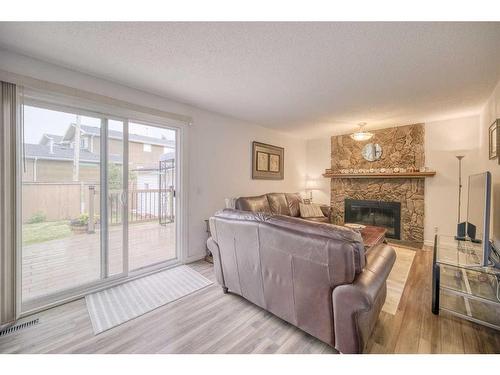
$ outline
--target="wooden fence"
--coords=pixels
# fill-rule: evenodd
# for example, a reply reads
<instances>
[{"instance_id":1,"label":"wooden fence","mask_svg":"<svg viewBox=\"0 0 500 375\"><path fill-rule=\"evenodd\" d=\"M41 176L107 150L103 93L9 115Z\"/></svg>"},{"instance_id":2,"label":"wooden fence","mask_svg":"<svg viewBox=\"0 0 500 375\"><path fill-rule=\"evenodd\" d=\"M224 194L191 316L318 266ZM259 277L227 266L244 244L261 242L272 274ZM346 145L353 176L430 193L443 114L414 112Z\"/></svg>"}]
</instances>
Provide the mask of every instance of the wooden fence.
<instances>
[{"instance_id":1,"label":"wooden fence","mask_svg":"<svg viewBox=\"0 0 500 375\"><path fill-rule=\"evenodd\" d=\"M76 182L60 183L35 183L23 182L22 187L22 219L24 223L29 220L37 213L43 214L48 221L71 219L78 218L82 212L88 212L89 202L89 187L96 185ZM94 205L96 212L99 212L99 199L94 199Z\"/></svg>"},{"instance_id":2,"label":"wooden fence","mask_svg":"<svg viewBox=\"0 0 500 375\"><path fill-rule=\"evenodd\" d=\"M100 209L100 202L99 187L94 184L78 183L39 183L23 182L22 213L22 222L27 222L36 214L43 214L47 221L68 220L78 218L81 213L99 215ZM130 190L128 198L129 210L129 222L157 220L164 222L170 222L174 220L173 189L172 188L161 191L158 189L150 189ZM108 212L111 224L118 224L122 222L122 196L120 191L110 191L108 198Z\"/></svg>"}]
</instances>

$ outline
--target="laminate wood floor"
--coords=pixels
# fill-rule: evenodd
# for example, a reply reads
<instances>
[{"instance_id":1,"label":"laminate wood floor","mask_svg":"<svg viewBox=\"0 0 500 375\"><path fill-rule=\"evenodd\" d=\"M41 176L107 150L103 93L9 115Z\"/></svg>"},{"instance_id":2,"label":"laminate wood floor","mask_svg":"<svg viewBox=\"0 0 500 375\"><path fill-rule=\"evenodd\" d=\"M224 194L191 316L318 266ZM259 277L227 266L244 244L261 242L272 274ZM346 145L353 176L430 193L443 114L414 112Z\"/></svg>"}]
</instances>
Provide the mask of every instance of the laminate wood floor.
<instances>
[{"instance_id":1,"label":"laminate wood floor","mask_svg":"<svg viewBox=\"0 0 500 375\"><path fill-rule=\"evenodd\" d=\"M94 337L84 298L43 312L36 315L40 320L39 324L0 338L0 353L335 353L332 348L274 316L235 295L222 293L221 288L215 284L188 296ZM432 251L419 250L416 255L397 312L393 315L382 312L366 349L367 353L500 353L500 332L444 314L436 316L430 312ZM212 264L201 261L190 265L209 279L214 279Z\"/></svg>"}]
</instances>

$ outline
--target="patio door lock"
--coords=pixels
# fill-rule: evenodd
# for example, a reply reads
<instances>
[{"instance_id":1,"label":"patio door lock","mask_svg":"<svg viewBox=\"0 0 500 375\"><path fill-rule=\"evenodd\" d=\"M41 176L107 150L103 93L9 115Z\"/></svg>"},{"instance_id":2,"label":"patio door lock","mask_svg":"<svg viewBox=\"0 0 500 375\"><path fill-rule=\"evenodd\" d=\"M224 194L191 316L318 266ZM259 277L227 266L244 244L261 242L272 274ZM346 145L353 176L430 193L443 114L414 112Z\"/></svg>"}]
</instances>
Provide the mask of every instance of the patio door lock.
<instances>
[{"instance_id":1,"label":"patio door lock","mask_svg":"<svg viewBox=\"0 0 500 375\"><path fill-rule=\"evenodd\" d=\"M127 202L127 196L125 192L126 191L122 191L122 193L120 195L120 204L124 207Z\"/></svg>"}]
</instances>

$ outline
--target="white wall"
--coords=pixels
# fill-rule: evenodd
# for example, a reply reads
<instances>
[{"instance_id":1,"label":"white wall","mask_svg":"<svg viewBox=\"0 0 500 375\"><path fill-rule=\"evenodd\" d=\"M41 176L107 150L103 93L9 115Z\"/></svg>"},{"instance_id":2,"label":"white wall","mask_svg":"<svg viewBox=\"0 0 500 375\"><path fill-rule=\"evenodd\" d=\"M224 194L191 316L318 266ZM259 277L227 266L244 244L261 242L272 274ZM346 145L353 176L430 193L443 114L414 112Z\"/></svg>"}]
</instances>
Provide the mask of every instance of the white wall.
<instances>
[{"instance_id":1,"label":"white wall","mask_svg":"<svg viewBox=\"0 0 500 375\"><path fill-rule=\"evenodd\" d=\"M330 179L326 178L322 176L326 169L331 167L331 142L330 138L326 137L324 138L316 139L307 141L306 151L307 153L307 163L306 168L307 174L307 178L314 180L318 183L318 190L312 190L313 202L321 204L330 204Z\"/></svg>"},{"instance_id":2,"label":"white wall","mask_svg":"<svg viewBox=\"0 0 500 375\"><path fill-rule=\"evenodd\" d=\"M203 220L224 206L224 198L237 196L262 194L268 192L294 192L303 190L305 173L306 157L305 141L288 137L282 134L260 127L252 126L230 119L197 110L191 113L195 121L190 136L190 207L189 211L190 245L191 251L198 251L205 244L205 237L198 234L206 229ZM260 180L251 180L251 144L253 140L283 147L285 148L285 177L284 181Z\"/></svg>"},{"instance_id":3,"label":"white wall","mask_svg":"<svg viewBox=\"0 0 500 375\"><path fill-rule=\"evenodd\" d=\"M499 247L500 245L500 166L497 159L489 160L488 153L488 128L495 119L500 118L500 82L499 82L479 115L475 116L444 121L426 123L426 160L428 165L436 169L438 173L434 178L426 180L426 204L425 237L426 241L432 241L433 228L438 225L440 233L454 233L457 216L457 199L458 195L457 180L457 162L452 160L454 155L460 154L467 155L463 160L462 220L466 220L467 185L467 177L471 174L490 171L492 175L493 196L492 209L492 232ZM453 213L448 220L448 214L450 210Z\"/></svg>"},{"instance_id":4,"label":"white wall","mask_svg":"<svg viewBox=\"0 0 500 375\"><path fill-rule=\"evenodd\" d=\"M498 247L500 247L500 170L500 166L498 163L498 159L489 160L488 155L488 129L494 120L500 118L500 80L496 86L496 87L486 103L480 115L480 123L482 139L482 143L481 158L485 161L486 169L492 173L493 206L492 213L492 228L494 236L493 236Z\"/></svg>"},{"instance_id":5,"label":"white wall","mask_svg":"<svg viewBox=\"0 0 500 375\"><path fill-rule=\"evenodd\" d=\"M121 85L0 49L0 69L67 86L169 112L190 116L194 122L189 128L189 174L188 255L191 260L204 256L206 235L204 221L218 209L224 207L224 197L284 191L291 192L303 190L306 159L306 142L266 128L169 100L165 98ZM285 179L281 181L251 180L251 144L253 140L285 147Z\"/></svg>"},{"instance_id":6,"label":"white wall","mask_svg":"<svg viewBox=\"0 0 500 375\"><path fill-rule=\"evenodd\" d=\"M458 164L457 155L464 155L462 162L462 189L461 221L466 220L467 194L467 179L470 174L478 173L484 171L484 165L481 154L482 144L479 119L479 115L440 121L425 123L425 151L426 165L437 171L436 176L426 179L425 188L425 204L424 235L426 244L431 246L436 228L440 234L455 234L458 217Z\"/></svg>"}]
</instances>

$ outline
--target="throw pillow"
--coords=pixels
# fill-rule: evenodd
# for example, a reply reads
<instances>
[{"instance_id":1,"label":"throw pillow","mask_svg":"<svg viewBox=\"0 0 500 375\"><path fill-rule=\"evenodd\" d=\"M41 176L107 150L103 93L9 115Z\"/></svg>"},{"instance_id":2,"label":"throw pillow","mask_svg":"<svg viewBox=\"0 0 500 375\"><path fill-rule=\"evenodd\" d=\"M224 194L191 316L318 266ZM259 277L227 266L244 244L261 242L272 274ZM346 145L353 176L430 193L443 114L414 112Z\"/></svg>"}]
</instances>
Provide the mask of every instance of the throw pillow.
<instances>
[{"instance_id":1,"label":"throw pillow","mask_svg":"<svg viewBox=\"0 0 500 375\"><path fill-rule=\"evenodd\" d=\"M324 217L324 215L319 205L313 204L307 204L299 203L300 215L303 218L309 218Z\"/></svg>"}]
</instances>

